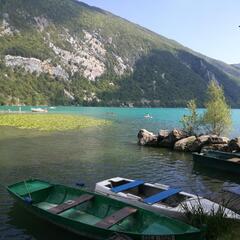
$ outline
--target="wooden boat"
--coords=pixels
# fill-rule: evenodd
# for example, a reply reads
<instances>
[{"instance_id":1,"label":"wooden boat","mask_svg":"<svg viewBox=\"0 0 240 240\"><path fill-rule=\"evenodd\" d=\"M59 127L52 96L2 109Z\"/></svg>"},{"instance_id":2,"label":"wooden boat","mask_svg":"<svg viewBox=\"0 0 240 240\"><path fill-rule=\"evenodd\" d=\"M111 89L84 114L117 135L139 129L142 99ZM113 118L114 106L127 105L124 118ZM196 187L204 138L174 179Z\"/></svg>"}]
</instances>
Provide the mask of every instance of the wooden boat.
<instances>
[{"instance_id":1,"label":"wooden boat","mask_svg":"<svg viewBox=\"0 0 240 240\"><path fill-rule=\"evenodd\" d=\"M229 171L235 173L240 174L240 154L234 153L230 153L219 151L209 151L205 153L193 153L193 160L197 163L199 163L208 167L211 167L219 169L226 171Z\"/></svg>"},{"instance_id":2,"label":"wooden boat","mask_svg":"<svg viewBox=\"0 0 240 240\"><path fill-rule=\"evenodd\" d=\"M200 230L177 220L161 215L130 205L121 202L101 195L83 190L61 185L53 184L43 181L35 179L21 182L8 186L8 190L18 202L28 210L38 216L54 224L64 228L82 236L92 239L100 240L115 239L126 239L147 240L151 239L160 240L197 240L204 239Z\"/></svg>"},{"instance_id":3,"label":"wooden boat","mask_svg":"<svg viewBox=\"0 0 240 240\"><path fill-rule=\"evenodd\" d=\"M95 191L100 194L122 201L126 203L135 205L142 208L156 212L161 213L170 217L182 219L187 208L189 210L199 209L199 205L205 213L209 214L216 213L219 209L224 210L224 213L227 218L240 219L240 215L239 215L231 210L220 205L205 198L192 194L183 191L179 188L171 188L167 185L156 183L152 184L150 183L146 183L141 180L133 180L125 178L119 177L108 179L97 183L95 187Z\"/></svg>"}]
</instances>

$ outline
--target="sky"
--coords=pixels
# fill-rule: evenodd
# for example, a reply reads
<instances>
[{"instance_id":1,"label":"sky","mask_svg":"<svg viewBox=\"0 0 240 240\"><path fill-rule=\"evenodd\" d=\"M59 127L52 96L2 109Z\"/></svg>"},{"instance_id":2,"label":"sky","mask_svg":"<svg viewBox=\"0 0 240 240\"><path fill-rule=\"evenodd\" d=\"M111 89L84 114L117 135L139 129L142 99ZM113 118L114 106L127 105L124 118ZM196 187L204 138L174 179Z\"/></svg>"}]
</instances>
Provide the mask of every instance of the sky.
<instances>
[{"instance_id":1,"label":"sky","mask_svg":"<svg viewBox=\"0 0 240 240\"><path fill-rule=\"evenodd\" d=\"M229 63L240 63L240 0L81 0L81 1L93 6L99 7L147 28L166 37L177 41L187 47L213 58Z\"/></svg>"}]
</instances>

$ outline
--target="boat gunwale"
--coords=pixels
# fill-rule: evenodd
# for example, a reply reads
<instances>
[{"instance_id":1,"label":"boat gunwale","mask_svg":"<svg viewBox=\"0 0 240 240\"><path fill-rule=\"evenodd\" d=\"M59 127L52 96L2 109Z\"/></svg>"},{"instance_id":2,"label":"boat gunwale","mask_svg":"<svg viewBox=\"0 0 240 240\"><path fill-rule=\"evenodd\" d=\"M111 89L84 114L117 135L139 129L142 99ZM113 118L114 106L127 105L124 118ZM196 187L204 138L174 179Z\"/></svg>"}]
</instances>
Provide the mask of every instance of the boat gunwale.
<instances>
[{"instance_id":1,"label":"boat gunwale","mask_svg":"<svg viewBox=\"0 0 240 240\"><path fill-rule=\"evenodd\" d=\"M193 156L201 157L207 159L211 159L216 160L222 162L226 162L230 165L236 166L239 165L240 167L240 164L236 162L230 161L229 160L229 159L218 158L217 156L210 156L206 154L196 153L198 152L193 152L192 154ZM193 158L194 162L196 160L200 160L198 159L194 159L194 157ZM240 162L240 156L238 156L239 160Z\"/></svg>"},{"instance_id":2,"label":"boat gunwale","mask_svg":"<svg viewBox=\"0 0 240 240\"><path fill-rule=\"evenodd\" d=\"M107 187L104 183L108 181L108 183L112 180L118 178L122 180L133 181L135 181L134 180L121 177L113 177L115 178L110 178L96 183L96 185L106 188L108 188L110 193L108 193L109 195L116 196L116 195L123 198L127 198L128 194L129 196L133 195L137 199L133 199L142 202L143 198L136 195L122 192L114 193L116 192L111 192L111 188ZM161 190L169 190L167 189L171 186L168 185L156 183L152 183L144 182L143 185L155 188ZM189 197L190 198L183 201L191 201L195 199L196 198L200 198L198 199L204 198L194 194L183 191L181 191L177 194L183 195L187 197ZM174 208L165 204L161 204L171 209ZM151 205L153 206L156 205L160 205L157 203L155 203ZM121 195L121 193L127 195L125 196ZM96 190L96 187L95 188Z\"/></svg>"},{"instance_id":3,"label":"boat gunwale","mask_svg":"<svg viewBox=\"0 0 240 240\"><path fill-rule=\"evenodd\" d=\"M194 201L204 201L203 205L206 200L208 204L210 201L212 205L212 206L217 204L217 205L221 206L220 204L212 201L212 200L202 196L181 191L184 195L189 196L189 199L186 199L176 207L171 207L167 205L163 204L157 204L157 203L150 205L149 209L149 205L145 204L137 198L131 198L126 194L122 195L122 193L117 193L111 192L111 188L105 185L107 184L108 185L110 181L114 180L116 181L120 181L124 180L133 181L132 179L128 179L123 177L114 177L112 178L106 179L96 183L95 188L96 192L105 196L109 196L112 198L122 201L126 202L128 204L132 204L141 208L144 208L148 210L151 208L155 208L157 210L162 211L169 211L170 214L175 213L176 209L178 209L179 205L184 204L188 204L190 201L190 203ZM227 211L228 217L226 218L235 219L240 219L240 214L239 214L233 210L226 207L223 208ZM158 183L149 183L145 182L144 184L148 184L152 187L160 186L161 187L168 187L170 186L164 184ZM169 216L177 219L181 221L182 221L182 217L170 215ZM165 215L160 212L159 211L160 214ZM143 205L139 205L139 203L141 204Z\"/></svg>"}]
</instances>

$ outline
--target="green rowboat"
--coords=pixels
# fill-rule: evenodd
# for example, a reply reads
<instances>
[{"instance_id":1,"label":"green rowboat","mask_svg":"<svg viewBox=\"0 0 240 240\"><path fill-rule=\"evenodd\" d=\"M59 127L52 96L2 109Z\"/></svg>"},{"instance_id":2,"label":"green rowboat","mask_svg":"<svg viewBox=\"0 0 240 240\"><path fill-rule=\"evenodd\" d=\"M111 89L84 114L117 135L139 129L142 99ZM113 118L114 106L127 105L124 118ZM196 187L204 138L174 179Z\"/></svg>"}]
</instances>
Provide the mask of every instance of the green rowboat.
<instances>
[{"instance_id":1,"label":"green rowboat","mask_svg":"<svg viewBox=\"0 0 240 240\"><path fill-rule=\"evenodd\" d=\"M64 228L79 235L92 239L100 240L113 239L122 239L124 235L126 239L153 240L200 240L204 239L200 230L184 223L140 208L123 203L119 201L84 190L51 183L35 179L31 179L26 181L16 183L7 187L10 194L23 206L28 210L38 216L54 224Z\"/></svg>"}]
</instances>

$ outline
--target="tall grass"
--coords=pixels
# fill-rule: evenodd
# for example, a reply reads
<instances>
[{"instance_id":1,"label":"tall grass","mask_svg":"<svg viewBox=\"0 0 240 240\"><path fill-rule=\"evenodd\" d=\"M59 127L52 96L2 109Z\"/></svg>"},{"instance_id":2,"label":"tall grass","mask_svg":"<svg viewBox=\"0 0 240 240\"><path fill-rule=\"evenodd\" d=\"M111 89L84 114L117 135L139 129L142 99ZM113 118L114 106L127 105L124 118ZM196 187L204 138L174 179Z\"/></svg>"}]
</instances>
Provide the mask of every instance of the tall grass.
<instances>
[{"instance_id":1,"label":"tall grass","mask_svg":"<svg viewBox=\"0 0 240 240\"><path fill-rule=\"evenodd\" d=\"M213 208L207 214L199 198L198 199L198 204L194 206L190 204L188 205L186 204L182 205L185 211L186 222L205 231L207 240L240 240L240 221L233 219L226 218L226 207L220 205L217 210ZM225 202L224 206L228 206L228 202Z\"/></svg>"}]
</instances>

